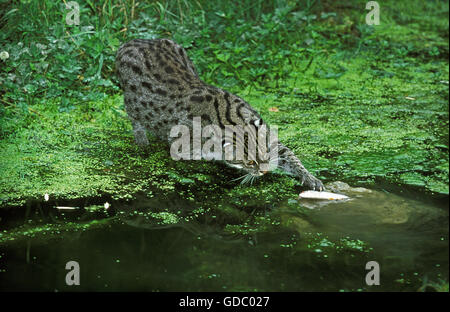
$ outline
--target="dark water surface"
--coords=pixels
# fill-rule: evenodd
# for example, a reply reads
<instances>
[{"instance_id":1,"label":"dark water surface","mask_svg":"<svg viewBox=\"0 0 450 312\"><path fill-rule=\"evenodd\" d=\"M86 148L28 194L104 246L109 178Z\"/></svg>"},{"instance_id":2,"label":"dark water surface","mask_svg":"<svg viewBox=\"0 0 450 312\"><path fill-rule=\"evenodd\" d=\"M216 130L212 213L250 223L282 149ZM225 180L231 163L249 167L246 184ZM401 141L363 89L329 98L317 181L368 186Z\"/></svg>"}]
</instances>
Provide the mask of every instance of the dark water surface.
<instances>
[{"instance_id":1,"label":"dark water surface","mask_svg":"<svg viewBox=\"0 0 450 312\"><path fill-rule=\"evenodd\" d=\"M201 222L166 226L146 226L132 218L123 222L111 222L104 218L105 225L80 231L61 231L60 235L49 236L29 233L23 238L0 243L0 290L5 291L262 291L411 291L424 290L428 284L428 290L436 290L448 281L449 246L448 241L448 209L444 207L444 203L414 200L383 192L360 189L344 189L339 191L353 197L350 201L326 204L315 201L304 201L296 204L311 208L307 218L293 210L280 207L280 212L272 211L282 220L288 220L289 226L275 226L251 235L224 235L223 231ZM65 284L66 263L73 260L80 264L80 286L69 286ZM374 260L380 264L380 286L366 286L366 262ZM354 244L354 249L339 249L338 242L348 239L347 246ZM0 224L4 229L12 227L12 218L6 221L4 216ZM310 242L316 234L315 246ZM357 241L364 242L364 249Z\"/></svg>"}]
</instances>

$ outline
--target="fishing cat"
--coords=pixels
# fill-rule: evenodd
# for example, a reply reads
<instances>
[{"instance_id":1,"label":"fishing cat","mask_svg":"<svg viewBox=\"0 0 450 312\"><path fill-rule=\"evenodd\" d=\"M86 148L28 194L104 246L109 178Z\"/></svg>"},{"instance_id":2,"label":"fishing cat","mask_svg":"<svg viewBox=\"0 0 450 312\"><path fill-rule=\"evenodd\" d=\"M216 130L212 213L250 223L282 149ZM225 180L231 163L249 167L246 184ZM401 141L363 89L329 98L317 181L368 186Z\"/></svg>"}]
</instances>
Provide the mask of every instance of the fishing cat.
<instances>
[{"instance_id":1,"label":"fishing cat","mask_svg":"<svg viewBox=\"0 0 450 312\"><path fill-rule=\"evenodd\" d=\"M136 143L143 146L148 145L146 130L169 143L174 141L169 134L174 125L187 125L192 131L193 117L201 117L202 125L209 124L216 125L223 129L230 125L262 127L266 125L256 110L241 98L222 89L208 85L201 80L192 62L188 57L185 49L170 39L134 39L122 45L117 52L116 61L116 69L121 87L124 92L124 102L127 113L132 123ZM321 181L308 172L291 150L279 142L274 142L277 150L276 166L299 179L303 185L312 190L322 191L324 187ZM262 166L262 162L270 163L273 159L255 157L248 160L223 160L230 166L244 170L249 178L263 175L270 166ZM246 145L248 141L234 139L233 145L242 144ZM223 147L227 144L222 141ZM268 149L275 147L271 145Z\"/></svg>"}]
</instances>

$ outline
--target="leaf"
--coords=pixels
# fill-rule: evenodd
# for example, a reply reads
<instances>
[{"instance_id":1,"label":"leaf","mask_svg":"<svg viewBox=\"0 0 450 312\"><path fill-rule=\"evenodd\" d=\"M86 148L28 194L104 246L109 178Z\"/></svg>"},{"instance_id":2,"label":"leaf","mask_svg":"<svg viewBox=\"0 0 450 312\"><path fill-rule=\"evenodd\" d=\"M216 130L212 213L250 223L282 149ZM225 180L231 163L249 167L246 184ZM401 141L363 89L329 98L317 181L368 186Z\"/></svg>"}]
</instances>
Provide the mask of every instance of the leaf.
<instances>
[{"instance_id":1,"label":"leaf","mask_svg":"<svg viewBox=\"0 0 450 312\"><path fill-rule=\"evenodd\" d=\"M230 54L228 54L216 53L216 57L218 60L226 63L230 58Z\"/></svg>"}]
</instances>

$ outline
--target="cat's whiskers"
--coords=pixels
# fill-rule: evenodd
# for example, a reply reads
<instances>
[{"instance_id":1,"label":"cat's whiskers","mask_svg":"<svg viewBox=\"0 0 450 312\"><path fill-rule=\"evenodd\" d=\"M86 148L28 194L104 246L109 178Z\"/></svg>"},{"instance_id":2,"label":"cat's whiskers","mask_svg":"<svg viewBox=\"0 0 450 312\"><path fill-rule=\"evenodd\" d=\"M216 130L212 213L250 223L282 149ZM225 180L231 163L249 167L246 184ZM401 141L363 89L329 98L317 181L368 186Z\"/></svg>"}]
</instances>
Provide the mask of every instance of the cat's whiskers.
<instances>
[{"instance_id":1,"label":"cat's whiskers","mask_svg":"<svg viewBox=\"0 0 450 312\"><path fill-rule=\"evenodd\" d=\"M245 179L245 177L250 173L247 173L235 179L231 180L232 182L242 180L240 179ZM241 182L242 184L242 181Z\"/></svg>"}]
</instances>

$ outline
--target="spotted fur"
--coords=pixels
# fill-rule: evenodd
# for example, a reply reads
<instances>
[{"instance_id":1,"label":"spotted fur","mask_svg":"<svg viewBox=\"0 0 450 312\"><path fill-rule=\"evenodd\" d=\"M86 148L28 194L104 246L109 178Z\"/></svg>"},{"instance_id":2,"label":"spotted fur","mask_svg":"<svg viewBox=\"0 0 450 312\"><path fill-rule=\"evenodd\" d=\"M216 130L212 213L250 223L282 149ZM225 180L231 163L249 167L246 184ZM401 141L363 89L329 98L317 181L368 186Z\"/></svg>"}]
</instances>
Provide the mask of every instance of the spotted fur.
<instances>
[{"instance_id":1,"label":"spotted fur","mask_svg":"<svg viewBox=\"0 0 450 312\"><path fill-rule=\"evenodd\" d=\"M169 132L174 125L181 124L191 126L193 117L198 116L202 117L202 123L218 125L222 130L227 125L250 125L259 127L265 124L257 111L241 98L222 89L208 85L201 80L192 62L187 55L186 50L176 43L168 39L135 39L122 45L117 52L116 61L116 69L121 87L124 92L124 102L127 113L132 123L136 143L140 145L148 145L147 130L163 140L170 141ZM309 189L323 190L323 183L308 172L291 150L278 142L278 166L283 170L299 178ZM255 175L261 175L253 162L233 163L225 161L230 165L242 169Z\"/></svg>"}]
</instances>

